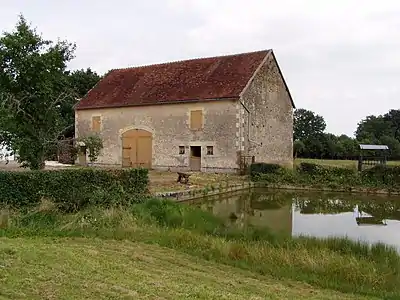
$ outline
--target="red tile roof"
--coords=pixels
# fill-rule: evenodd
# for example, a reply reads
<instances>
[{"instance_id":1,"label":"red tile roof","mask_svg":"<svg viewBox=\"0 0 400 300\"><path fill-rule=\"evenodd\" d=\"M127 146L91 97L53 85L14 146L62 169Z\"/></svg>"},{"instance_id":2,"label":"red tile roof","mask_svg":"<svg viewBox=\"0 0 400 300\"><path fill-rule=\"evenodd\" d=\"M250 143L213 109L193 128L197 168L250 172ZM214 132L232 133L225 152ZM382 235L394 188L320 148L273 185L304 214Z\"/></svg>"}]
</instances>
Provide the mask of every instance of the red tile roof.
<instances>
[{"instance_id":1,"label":"red tile roof","mask_svg":"<svg viewBox=\"0 0 400 300\"><path fill-rule=\"evenodd\" d=\"M254 73L266 56L272 50L264 50L255 52L208 58L203 58L131 68L111 70L87 95L77 104L76 109L84 109L158 104L172 102L179 102L196 101L210 99L237 98L240 94Z\"/></svg>"}]
</instances>

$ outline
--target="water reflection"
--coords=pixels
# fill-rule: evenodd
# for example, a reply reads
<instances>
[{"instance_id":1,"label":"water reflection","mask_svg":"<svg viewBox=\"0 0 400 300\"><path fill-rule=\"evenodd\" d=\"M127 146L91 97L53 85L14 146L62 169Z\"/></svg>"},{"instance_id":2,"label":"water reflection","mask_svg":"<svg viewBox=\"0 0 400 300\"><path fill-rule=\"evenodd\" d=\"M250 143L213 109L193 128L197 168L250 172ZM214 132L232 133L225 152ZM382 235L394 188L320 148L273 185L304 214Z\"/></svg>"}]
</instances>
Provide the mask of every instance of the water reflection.
<instances>
[{"instance_id":1,"label":"water reflection","mask_svg":"<svg viewBox=\"0 0 400 300\"><path fill-rule=\"evenodd\" d=\"M244 191L207 197L199 201L193 202L193 204L211 212L242 227L249 225L267 227L274 232L296 236L301 235L308 235L320 237L335 236L346 236L354 240L358 239L372 243L382 242L396 246L400 250L400 197L389 197L373 195L363 195L332 193L319 193L284 191L274 191L263 189L254 189Z\"/></svg>"}]
</instances>

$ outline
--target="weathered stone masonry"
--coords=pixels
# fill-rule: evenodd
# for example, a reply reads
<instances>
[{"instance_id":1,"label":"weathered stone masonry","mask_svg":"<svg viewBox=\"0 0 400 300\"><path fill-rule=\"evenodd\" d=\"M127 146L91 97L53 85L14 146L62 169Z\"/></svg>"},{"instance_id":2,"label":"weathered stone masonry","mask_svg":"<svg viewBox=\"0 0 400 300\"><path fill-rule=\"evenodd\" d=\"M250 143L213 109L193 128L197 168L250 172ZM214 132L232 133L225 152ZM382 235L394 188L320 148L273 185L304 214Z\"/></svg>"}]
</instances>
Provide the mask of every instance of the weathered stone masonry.
<instances>
[{"instance_id":1,"label":"weathered stone masonry","mask_svg":"<svg viewBox=\"0 0 400 300\"><path fill-rule=\"evenodd\" d=\"M122 156L121 134L128 129L136 128L150 131L153 135L153 159L152 166L156 169L177 169L184 170L189 169L190 146L202 146L202 171L220 172L235 171L237 167L236 138L236 103L232 100L217 100L204 102L131 107L82 110L76 111L76 136L81 136L90 132L91 116L101 116L101 130L100 135L103 140L104 148L97 162L99 164L121 166ZM189 129L189 115L191 110L203 109L204 127L202 131L193 131ZM213 146L214 150L213 155L207 155L206 146ZM185 146L185 154L179 155L179 146Z\"/></svg>"},{"instance_id":2,"label":"weathered stone masonry","mask_svg":"<svg viewBox=\"0 0 400 300\"><path fill-rule=\"evenodd\" d=\"M80 137L91 133L93 117L99 117L99 133L103 140L104 148L97 162L98 164L121 167L123 158L122 135L132 129L145 130L152 135L151 168L165 170L190 170L190 146L201 146L201 171L216 172L230 172L239 170L239 156L254 156L256 161L275 163L288 166L293 166L293 103L272 50L244 54L185 61L139 68L123 69L112 72L95 87L81 100L75 113L76 137ZM203 127L199 130L190 129L191 111L201 111ZM208 95L218 95L220 98L213 98ZM212 148L212 153L207 153L207 148Z\"/></svg>"},{"instance_id":3,"label":"weathered stone masonry","mask_svg":"<svg viewBox=\"0 0 400 300\"><path fill-rule=\"evenodd\" d=\"M248 86L245 90L241 98L242 105L239 106L240 122L240 130L238 134L240 137L240 150L243 151L244 155L255 156L256 161L263 162L276 163L290 167L294 166L293 165L293 109L291 99L279 70L276 61L272 55L269 55Z\"/></svg>"}]
</instances>

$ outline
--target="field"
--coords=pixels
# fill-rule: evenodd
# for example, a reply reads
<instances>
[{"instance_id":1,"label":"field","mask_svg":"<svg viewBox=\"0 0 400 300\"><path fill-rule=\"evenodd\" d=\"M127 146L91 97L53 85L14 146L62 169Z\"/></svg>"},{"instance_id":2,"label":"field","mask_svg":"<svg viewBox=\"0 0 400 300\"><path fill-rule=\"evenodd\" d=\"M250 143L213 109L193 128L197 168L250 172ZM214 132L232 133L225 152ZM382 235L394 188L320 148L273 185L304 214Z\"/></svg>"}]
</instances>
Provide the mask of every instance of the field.
<instances>
[{"instance_id":1,"label":"field","mask_svg":"<svg viewBox=\"0 0 400 300\"><path fill-rule=\"evenodd\" d=\"M295 165L297 165L303 162L313 163L325 166L339 167L352 168L357 168L357 166L358 162L354 160L336 160L316 159L305 159L299 158L295 160ZM400 166L400 161L390 161L389 160L388 165L399 166Z\"/></svg>"},{"instance_id":2,"label":"field","mask_svg":"<svg viewBox=\"0 0 400 300\"><path fill-rule=\"evenodd\" d=\"M336 292L314 288L308 285L286 280L281 281L217 263L210 262L155 245L149 245L136 242L76 238L52 239L44 238L0 239L0 299L374 299L353 296Z\"/></svg>"},{"instance_id":3,"label":"field","mask_svg":"<svg viewBox=\"0 0 400 300\"><path fill-rule=\"evenodd\" d=\"M373 299L377 297L391 298L400 295L399 278L400 258L394 249L379 244L373 247L343 239L293 238L271 234L268 230L225 227L225 222L209 213L192 206L154 199L127 207L109 208L92 207L70 214L62 213L50 202L44 202L39 206L29 211L0 210L0 299L224 299Z\"/></svg>"}]
</instances>

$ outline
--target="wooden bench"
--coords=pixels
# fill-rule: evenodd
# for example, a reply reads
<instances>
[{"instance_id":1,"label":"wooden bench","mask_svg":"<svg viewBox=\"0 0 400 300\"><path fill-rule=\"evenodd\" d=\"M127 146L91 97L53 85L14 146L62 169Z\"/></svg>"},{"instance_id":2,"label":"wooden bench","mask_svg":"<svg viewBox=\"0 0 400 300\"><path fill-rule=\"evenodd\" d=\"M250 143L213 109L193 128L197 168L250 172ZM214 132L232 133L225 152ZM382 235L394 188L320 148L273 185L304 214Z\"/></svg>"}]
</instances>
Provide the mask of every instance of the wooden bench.
<instances>
[{"instance_id":1,"label":"wooden bench","mask_svg":"<svg viewBox=\"0 0 400 300\"><path fill-rule=\"evenodd\" d=\"M178 176L177 182L183 183L187 184L189 181L189 176L190 178L191 174L181 172L177 172ZM184 182L181 181L184 180Z\"/></svg>"}]
</instances>

